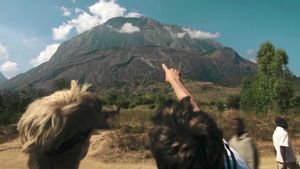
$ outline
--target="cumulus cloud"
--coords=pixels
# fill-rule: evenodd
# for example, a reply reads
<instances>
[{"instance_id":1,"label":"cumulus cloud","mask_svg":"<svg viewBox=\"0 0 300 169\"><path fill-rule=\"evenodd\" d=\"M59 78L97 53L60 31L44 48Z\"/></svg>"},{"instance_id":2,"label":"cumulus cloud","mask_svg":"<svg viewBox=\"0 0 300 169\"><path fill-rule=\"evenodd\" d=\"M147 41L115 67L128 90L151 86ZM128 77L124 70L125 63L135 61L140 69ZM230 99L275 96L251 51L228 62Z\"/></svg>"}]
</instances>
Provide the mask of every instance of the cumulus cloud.
<instances>
[{"instance_id":1,"label":"cumulus cloud","mask_svg":"<svg viewBox=\"0 0 300 169\"><path fill-rule=\"evenodd\" d=\"M256 50L254 49L247 49L246 52L247 55L250 56L255 54Z\"/></svg>"},{"instance_id":2,"label":"cumulus cloud","mask_svg":"<svg viewBox=\"0 0 300 169\"><path fill-rule=\"evenodd\" d=\"M100 23L100 22L99 18L96 17L91 15L86 12L82 11L78 16L77 18L72 20L68 22L68 25L75 28L78 33L81 33L90 29L95 26L99 25Z\"/></svg>"},{"instance_id":3,"label":"cumulus cloud","mask_svg":"<svg viewBox=\"0 0 300 169\"><path fill-rule=\"evenodd\" d=\"M67 23L63 23L62 25L57 28L54 28L52 29L53 33L53 39L57 40L61 40L66 39L70 32L73 27L71 24Z\"/></svg>"},{"instance_id":4,"label":"cumulus cloud","mask_svg":"<svg viewBox=\"0 0 300 169\"><path fill-rule=\"evenodd\" d=\"M40 53L37 57L31 60L30 62L33 66L37 66L41 64L50 60L50 59L57 50L60 44L54 43L56 44L47 45L45 49L42 51Z\"/></svg>"},{"instance_id":5,"label":"cumulus cloud","mask_svg":"<svg viewBox=\"0 0 300 169\"><path fill-rule=\"evenodd\" d=\"M121 33L125 33L129 34L140 31L139 27L135 26L130 23L126 22L127 23L124 23L122 27L121 26L120 30L116 30Z\"/></svg>"},{"instance_id":6,"label":"cumulus cloud","mask_svg":"<svg viewBox=\"0 0 300 169\"><path fill-rule=\"evenodd\" d=\"M191 38L196 39L213 39L218 38L222 35L218 32L214 33L206 32L200 30L196 30L189 28L183 28L183 30L184 32L182 33L187 33ZM181 34L177 34L180 35L182 37L185 35L183 34L184 35Z\"/></svg>"},{"instance_id":7,"label":"cumulus cloud","mask_svg":"<svg viewBox=\"0 0 300 169\"><path fill-rule=\"evenodd\" d=\"M255 63L257 62L256 59L256 54L258 50L259 49L247 49L246 52L246 58Z\"/></svg>"},{"instance_id":8,"label":"cumulus cloud","mask_svg":"<svg viewBox=\"0 0 300 169\"><path fill-rule=\"evenodd\" d=\"M1 63L0 66L0 70L5 76L9 78L15 75L18 71L18 64L15 62L13 62L9 60L10 56L9 54L6 46L2 45L1 41L0 43L0 59Z\"/></svg>"},{"instance_id":9,"label":"cumulus cloud","mask_svg":"<svg viewBox=\"0 0 300 169\"><path fill-rule=\"evenodd\" d=\"M71 14L71 10L65 7L62 7L60 8L63 13L63 16L70 16Z\"/></svg>"},{"instance_id":10,"label":"cumulus cloud","mask_svg":"<svg viewBox=\"0 0 300 169\"><path fill-rule=\"evenodd\" d=\"M117 17L123 16L124 17L138 17L142 16L140 13L136 12L130 12L126 13L127 10L116 2L115 0L99 0L99 1L89 7L89 11L85 11L81 9L77 8L75 8L75 14L77 14L77 16L65 22L61 25L57 27L52 29L53 38L56 40L62 40L66 39L71 32L72 29L75 29L77 33L81 33L85 31L89 30L93 27L101 24L112 18ZM75 0L74 3L76 2Z\"/></svg>"},{"instance_id":11,"label":"cumulus cloud","mask_svg":"<svg viewBox=\"0 0 300 169\"><path fill-rule=\"evenodd\" d=\"M0 68L1 68L1 72L8 73L14 72L18 71L18 64L15 62L7 61L3 63Z\"/></svg>"},{"instance_id":12,"label":"cumulus cloud","mask_svg":"<svg viewBox=\"0 0 300 169\"><path fill-rule=\"evenodd\" d=\"M98 16L100 19L100 24L101 24L112 18L122 16L124 16L126 9L118 4L117 4L115 0L101 0L99 1L93 5L89 7L89 11L94 15Z\"/></svg>"},{"instance_id":13,"label":"cumulus cloud","mask_svg":"<svg viewBox=\"0 0 300 169\"><path fill-rule=\"evenodd\" d=\"M1 41L0 43L0 60L7 60L9 58L9 54L6 46L2 45Z\"/></svg>"}]
</instances>

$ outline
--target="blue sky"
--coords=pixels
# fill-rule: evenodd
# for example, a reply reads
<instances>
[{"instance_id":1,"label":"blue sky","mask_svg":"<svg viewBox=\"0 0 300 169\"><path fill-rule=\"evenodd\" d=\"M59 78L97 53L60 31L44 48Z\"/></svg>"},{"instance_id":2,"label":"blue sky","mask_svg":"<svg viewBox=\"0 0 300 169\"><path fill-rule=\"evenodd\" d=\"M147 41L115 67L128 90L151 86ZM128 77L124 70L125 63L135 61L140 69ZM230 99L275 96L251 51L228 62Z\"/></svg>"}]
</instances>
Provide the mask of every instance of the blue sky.
<instances>
[{"instance_id":1,"label":"blue sky","mask_svg":"<svg viewBox=\"0 0 300 169\"><path fill-rule=\"evenodd\" d=\"M276 47L285 49L289 56L289 66L292 72L300 77L300 58L299 54L300 44L300 0L188 0L186 1L178 0L99 0L4 0L0 2L0 70L9 78L26 71L48 60L62 42L96 25L101 24L111 17L118 16L136 16L143 15L152 18L161 22L186 26L212 34L221 33L216 40L220 41L224 46L228 46L234 48L241 56L254 60L255 54L261 43L268 40L272 42Z\"/></svg>"}]
</instances>

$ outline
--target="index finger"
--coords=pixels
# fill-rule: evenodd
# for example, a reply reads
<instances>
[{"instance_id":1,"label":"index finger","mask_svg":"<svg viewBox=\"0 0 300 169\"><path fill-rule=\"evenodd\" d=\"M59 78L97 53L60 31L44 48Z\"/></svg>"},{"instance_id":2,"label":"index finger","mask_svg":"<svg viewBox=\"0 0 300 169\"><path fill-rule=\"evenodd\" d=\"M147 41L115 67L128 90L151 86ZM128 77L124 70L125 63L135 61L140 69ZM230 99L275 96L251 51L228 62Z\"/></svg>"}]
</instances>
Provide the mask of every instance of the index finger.
<instances>
[{"instance_id":1,"label":"index finger","mask_svg":"<svg viewBox=\"0 0 300 169\"><path fill-rule=\"evenodd\" d=\"M163 62L162 67L164 71L168 71L169 69L166 64L164 64Z\"/></svg>"}]
</instances>

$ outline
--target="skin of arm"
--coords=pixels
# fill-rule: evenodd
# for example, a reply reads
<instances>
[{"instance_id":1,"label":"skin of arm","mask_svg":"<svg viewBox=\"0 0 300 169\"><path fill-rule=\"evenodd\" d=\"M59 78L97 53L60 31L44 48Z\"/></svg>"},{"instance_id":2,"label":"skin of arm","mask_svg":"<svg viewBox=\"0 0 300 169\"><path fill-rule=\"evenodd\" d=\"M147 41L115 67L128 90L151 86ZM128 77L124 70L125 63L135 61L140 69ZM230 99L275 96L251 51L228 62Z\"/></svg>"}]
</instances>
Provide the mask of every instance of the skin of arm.
<instances>
[{"instance_id":1,"label":"skin of arm","mask_svg":"<svg viewBox=\"0 0 300 169\"><path fill-rule=\"evenodd\" d=\"M200 111L200 107L197 104L194 97L192 95L188 90L184 84L183 83L180 76L180 71L174 68L167 68L169 67L165 64L162 64L162 67L165 73L165 81L169 83L172 87L176 95L178 100L180 101L185 97L189 96L191 98L191 102L193 107L193 111L198 112L196 111Z\"/></svg>"},{"instance_id":2,"label":"skin of arm","mask_svg":"<svg viewBox=\"0 0 300 169\"><path fill-rule=\"evenodd\" d=\"M286 147L282 146L280 146L280 152L282 156L283 160L283 169L286 169Z\"/></svg>"}]
</instances>

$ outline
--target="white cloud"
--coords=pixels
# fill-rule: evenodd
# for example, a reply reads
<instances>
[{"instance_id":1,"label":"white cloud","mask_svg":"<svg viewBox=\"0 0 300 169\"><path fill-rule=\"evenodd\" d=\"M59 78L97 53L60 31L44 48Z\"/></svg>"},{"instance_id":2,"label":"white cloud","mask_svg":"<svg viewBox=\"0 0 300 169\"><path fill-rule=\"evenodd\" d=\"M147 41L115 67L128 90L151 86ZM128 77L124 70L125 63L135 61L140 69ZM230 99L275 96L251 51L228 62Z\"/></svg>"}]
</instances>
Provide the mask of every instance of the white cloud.
<instances>
[{"instance_id":1,"label":"white cloud","mask_svg":"<svg viewBox=\"0 0 300 169\"><path fill-rule=\"evenodd\" d=\"M37 66L41 64L42 63L49 61L50 59L57 50L60 44L54 43L56 44L47 45L45 49L42 51L40 53L37 57L31 60L30 62L33 66Z\"/></svg>"},{"instance_id":2,"label":"white cloud","mask_svg":"<svg viewBox=\"0 0 300 169\"><path fill-rule=\"evenodd\" d=\"M71 30L73 27L74 26L68 23L63 23L62 25L57 28L53 28L52 30L53 34L53 39L58 40L62 40L66 39L66 38L69 34Z\"/></svg>"},{"instance_id":3,"label":"white cloud","mask_svg":"<svg viewBox=\"0 0 300 169\"><path fill-rule=\"evenodd\" d=\"M86 12L84 10L77 8L75 8L75 13L78 14L82 12Z\"/></svg>"},{"instance_id":4,"label":"white cloud","mask_svg":"<svg viewBox=\"0 0 300 169\"><path fill-rule=\"evenodd\" d=\"M3 60L7 60L9 58L9 54L6 46L2 45L1 41L0 44L0 59Z\"/></svg>"},{"instance_id":5,"label":"white cloud","mask_svg":"<svg viewBox=\"0 0 300 169\"><path fill-rule=\"evenodd\" d=\"M257 62L256 59L256 54L258 50L259 49L247 49L246 52L246 58L255 63Z\"/></svg>"},{"instance_id":6,"label":"white cloud","mask_svg":"<svg viewBox=\"0 0 300 169\"><path fill-rule=\"evenodd\" d=\"M35 37L31 37L33 38L23 38L22 41L24 44L33 43L37 41L39 39Z\"/></svg>"},{"instance_id":7,"label":"white cloud","mask_svg":"<svg viewBox=\"0 0 300 169\"><path fill-rule=\"evenodd\" d=\"M72 0L73 4L77 3L76 2L76 0Z\"/></svg>"},{"instance_id":8,"label":"white cloud","mask_svg":"<svg viewBox=\"0 0 300 169\"><path fill-rule=\"evenodd\" d=\"M0 71L8 78L9 78L16 75L18 71L18 64L15 62L9 61L9 57L10 57L6 46L2 45L1 41L0 43L0 62L1 60ZM4 60L4 64L3 62Z\"/></svg>"},{"instance_id":9,"label":"white cloud","mask_svg":"<svg viewBox=\"0 0 300 169\"><path fill-rule=\"evenodd\" d=\"M246 52L247 55L250 56L254 54L256 50L254 49L247 49Z\"/></svg>"},{"instance_id":10,"label":"white cloud","mask_svg":"<svg viewBox=\"0 0 300 169\"><path fill-rule=\"evenodd\" d=\"M128 33L129 34L140 31L139 27L135 26L130 23L126 22L127 23L124 23L122 27L121 26L120 30L116 30L119 32L122 33Z\"/></svg>"},{"instance_id":11,"label":"white cloud","mask_svg":"<svg viewBox=\"0 0 300 169\"><path fill-rule=\"evenodd\" d=\"M86 12L82 11L78 16L77 18L72 20L68 22L68 25L70 25L74 26L77 32L80 33L81 33L90 29L95 26L99 25L100 23L100 21L98 17L91 15Z\"/></svg>"},{"instance_id":12,"label":"white cloud","mask_svg":"<svg viewBox=\"0 0 300 169\"><path fill-rule=\"evenodd\" d=\"M122 16L124 16L126 9L118 4L117 4L115 0L99 0L98 2L93 5L89 7L89 11L94 15L99 17L100 19L100 24L101 24L112 18Z\"/></svg>"},{"instance_id":13,"label":"white cloud","mask_svg":"<svg viewBox=\"0 0 300 169\"><path fill-rule=\"evenodd\" d=\"M9 73L18 71L18 64L16 62L6 61L6 62L2 64L0 68L1 68L1 72L4 72Z\"/></svg>"},{"instance_id":14,"label":"white cloud","mask_svg":"<svg viewBox=\"0 0 300 169\"><path fill-rule=\"evenodd\" d=\"M194 30L190 28L183 28L183 31L187 33L191 38L198 39L213 39L218 38L222 35L218 32L214 33L206 32L199 30Z\"/></svg>"},{"instance_id":15,"label":"white cloud","mask_svg":"<svg viewBox=\"0 0 300 169\"><path fill-rule=\"evenodd\" d=\"M143 16L143 15L137 12L130 12L125 16L128 17L133 17L138 18L142 16Z\"/></svg>"},{"instance_id":16,"label":"white cloud","mask_svg":"<svg viewBox=\"0 0 300 169\"><path fill-rule=\"evenodd\" d=\"M67 8L62 6L61 8L60 8L63 13L63 16L70 16L71 14L71 10Z\"/></svg>"},{"instance_id":17,"label":"white cloud","mask_svg":"<svg viewBox=\"0 0 300 169\"><path fill-rule=\"evenodd\" d=\"M63 40L67 38L70 33L72 29L76 29L77 33L81 33L85 31L89 30L93 27L101 24L112 18L121 16L126 17L139 17L143 15L137 12L132 12L126 13L126 9L117 3L116 0L99 0L99 1L89 7L87 12L81 9L77 8L74 9L76 15L77 13L77 16L65 22L61 25L57 27L52 29L52 33L54 40ZM77 1L73 1L74 4Z\"/></svg>"}]
</instances>

